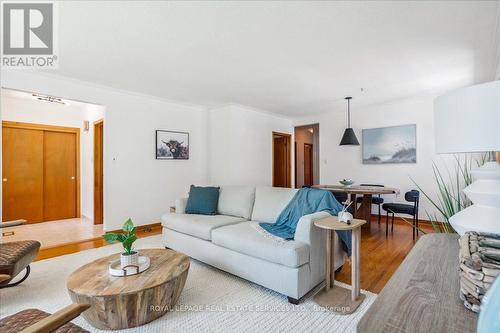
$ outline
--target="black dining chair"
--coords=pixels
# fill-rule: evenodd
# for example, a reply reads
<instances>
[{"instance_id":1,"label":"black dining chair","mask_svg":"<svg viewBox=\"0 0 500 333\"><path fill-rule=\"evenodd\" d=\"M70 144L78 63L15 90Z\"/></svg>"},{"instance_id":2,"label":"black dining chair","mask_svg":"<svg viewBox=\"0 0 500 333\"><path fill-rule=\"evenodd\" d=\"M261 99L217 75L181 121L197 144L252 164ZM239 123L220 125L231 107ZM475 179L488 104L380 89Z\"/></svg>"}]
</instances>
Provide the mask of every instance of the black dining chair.
<instances>
[{"instance_id":1,"label":"black dining chair","mask_svg":"<svg viewBox=\"0 0 500 333\"><path fill-rule=\"evenodd\" d=\"M348 199L348 194L344 192L340 192L332 191L332 193L335 197L339 203L344 204Z\"/></svg>"},{"instance_id":2,"label":"black dining chair","mask_svg":"<svg viewBox=\"0 0 500 333\"><path fill-rule=\"evenodd\" d=\"M388 235L388 231L389 213L392 213L391 233L393 231L394 217L395 213L411 215L412 217L413 240L415 240L415 233L418 238L418 221L419 199L420 195L419 191L415 190L411 190L405 193L405 200L408 202L412 202L412 204L396 203L386 203L381 206L386 212L386 238Z\"/></svg>"},{"instance_id":3,"label":"black dining chair","mask_svg":"<svg viewBox=\"0 0 500 333\"><path fill-rule=\"evenodd\" d=\"M372 205L377 205L378 207L378 224L380 224L381 220L381 206L384 202L384 200L380 195L374 196L372 196ZM360 186L380 187L384 187L384 185L374 184L360 184ZM358 204L362 203L363 199L363 197L361 196L356 199L357 204Z\"/></svg>"}]
</instances>

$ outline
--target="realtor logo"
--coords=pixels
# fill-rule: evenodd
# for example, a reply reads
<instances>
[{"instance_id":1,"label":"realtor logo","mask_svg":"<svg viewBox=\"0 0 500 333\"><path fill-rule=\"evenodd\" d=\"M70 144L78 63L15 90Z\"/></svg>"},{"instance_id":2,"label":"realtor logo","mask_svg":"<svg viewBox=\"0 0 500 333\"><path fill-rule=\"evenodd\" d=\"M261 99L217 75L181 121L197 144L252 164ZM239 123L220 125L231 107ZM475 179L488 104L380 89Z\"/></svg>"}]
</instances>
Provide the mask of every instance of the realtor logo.
<instances>
[{"instance_id":1,"label":"realtor logo","mask_svg":"<svg viewBox=\"0 0 500 333\"><path fill-rule=\"evenodd\" d=\"M53 2L37 2L33 3L23 2L2 2L2 35L3 39L2 48L2 66L7 67L32 67L55 68L57 57L55 54L55 17L54 12L55 6Z\"/></svg>"}]
</instances>

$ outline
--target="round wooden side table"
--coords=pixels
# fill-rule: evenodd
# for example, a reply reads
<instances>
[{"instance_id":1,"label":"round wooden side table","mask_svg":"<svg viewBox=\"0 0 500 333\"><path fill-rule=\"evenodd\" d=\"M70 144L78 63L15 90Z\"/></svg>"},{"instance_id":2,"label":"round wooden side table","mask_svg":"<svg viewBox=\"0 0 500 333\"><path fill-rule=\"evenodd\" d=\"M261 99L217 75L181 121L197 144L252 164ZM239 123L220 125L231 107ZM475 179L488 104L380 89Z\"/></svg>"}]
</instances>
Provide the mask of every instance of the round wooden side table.
<instances>
[{"instance_id":1,"label":"round wooden side table","mask_svg":"<svg viewBox=\"0 0 500 333\"><path fill-rule=\"evenodd\" d=\"M325 275L326 285L314 298L317 304L339 314L350 314L355 311L365 298L365 295L360 294L360 252L361 226L367 222L365 220L353 219L350 225L339 221L337 216L331 216L314 222L315 226L325 230L327 234L326 247L326 264ZM352 255L351 260L352 270L351 282L352 286L351 290L338 286L334 286L335 274L334 264L335 230L352 230Z\"/></svg>"},{"instance_id":2,"label":"round wooden side table","mask_svg":"<svg viewBox=\"0 0 500 333\"><path fill-rule=\"evenodd\" d=\"M191 259L185 255L168 249L140 249L139 254L149 256L152 265L145 271L139 274L123 277L111 276L108 271L109 262L119 259L120 254L116 254L96 260L79 268L70 275L67 283L67 287L71 298L75 303L92 305L82 315L92 326L105 330L113 330L131 328L146 324L160 317L174 307L182 291L187 277Z\"/></svg>"}]
</instances>

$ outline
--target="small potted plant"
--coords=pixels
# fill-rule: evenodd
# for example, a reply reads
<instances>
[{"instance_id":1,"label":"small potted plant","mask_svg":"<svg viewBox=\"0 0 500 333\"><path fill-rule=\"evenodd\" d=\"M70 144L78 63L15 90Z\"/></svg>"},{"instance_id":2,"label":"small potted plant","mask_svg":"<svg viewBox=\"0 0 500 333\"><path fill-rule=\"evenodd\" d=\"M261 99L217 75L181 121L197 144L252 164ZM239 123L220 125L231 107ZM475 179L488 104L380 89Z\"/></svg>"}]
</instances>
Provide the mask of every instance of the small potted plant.
<instances>
[{"instance_id":1,"label":"small potted plant","mask_svg":"<svg viewBox=\"0 0 500 333\"><path fill-rule=\"evenodd\" d=\"M103 237L107 243L111 244L117 241L123 244L124 251L120 256L121 264L122 268L129 265L138 265L139 259L138 252L133 250L132 247L137 238L136 233L136 228L133 223L130 217L124 224L122 228L124 233L107 233L103 235Z\"/></svg>"}]
</instances>

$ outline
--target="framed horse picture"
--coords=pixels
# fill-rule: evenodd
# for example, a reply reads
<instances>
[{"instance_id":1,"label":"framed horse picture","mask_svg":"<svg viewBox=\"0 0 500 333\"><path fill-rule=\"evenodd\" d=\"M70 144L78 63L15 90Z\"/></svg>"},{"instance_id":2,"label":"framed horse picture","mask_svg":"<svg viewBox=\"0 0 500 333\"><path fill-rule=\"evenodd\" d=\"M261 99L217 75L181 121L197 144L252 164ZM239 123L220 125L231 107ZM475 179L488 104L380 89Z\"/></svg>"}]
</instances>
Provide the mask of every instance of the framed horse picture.
<instances>
[{"instance_id":1,"label":"framed horse picture","mask_svg":"<svg viewBox=\"0 0 500 333\"><path fill-rule=\"evenodd\" d=\"M189 159L189 133L185 132L170 131L164 130L156 130L156 159L163 160L185 160Z\"/></svg>"}]
</instances>

